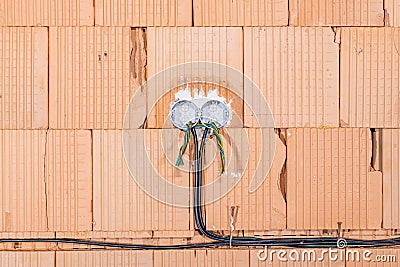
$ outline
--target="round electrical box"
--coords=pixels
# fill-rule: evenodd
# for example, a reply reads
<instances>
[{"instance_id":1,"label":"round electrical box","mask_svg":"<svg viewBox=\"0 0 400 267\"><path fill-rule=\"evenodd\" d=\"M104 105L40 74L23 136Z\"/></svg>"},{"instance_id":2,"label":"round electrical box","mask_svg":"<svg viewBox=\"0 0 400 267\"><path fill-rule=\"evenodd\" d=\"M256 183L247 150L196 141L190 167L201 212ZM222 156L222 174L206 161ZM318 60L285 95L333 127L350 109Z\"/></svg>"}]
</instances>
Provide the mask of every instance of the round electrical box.
<instances>
[{"instance_id":1,"label":"round electrical box","mask_svg":"<svg viewBox=\"0 0 400 267\"><path fill-rule=\"evenodd\" d=\"M171 107L169 116L171 121L175 127L180 129L182 130L186 130L186 125L189 123L196 124L199 122L200 116L200 111L198 107L193 103L187 100L180 100L172 105Z\"/></svg>"},{"instance_id":2,"label":"round electrical box","mask_svg":"<svg viewBox=\"0 0 400 267\"><path fill-rule=\"evenodd\" d=\"M208 100L201 108L201 116L200 121L203 123L213 123L219 128L227 126L229 126L230 122L232 118L232 112L228 105L220 101L216 100Z\"/></svg>"}]
</instances>

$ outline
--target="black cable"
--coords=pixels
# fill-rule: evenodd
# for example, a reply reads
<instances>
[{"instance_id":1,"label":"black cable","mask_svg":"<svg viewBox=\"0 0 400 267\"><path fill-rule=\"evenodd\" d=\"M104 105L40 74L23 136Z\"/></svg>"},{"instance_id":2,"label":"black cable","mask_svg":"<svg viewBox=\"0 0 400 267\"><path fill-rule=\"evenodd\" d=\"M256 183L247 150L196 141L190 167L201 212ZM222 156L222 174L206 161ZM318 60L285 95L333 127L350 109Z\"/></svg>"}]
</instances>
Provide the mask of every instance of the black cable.
<instances>
[{"instance_id":1,"label":"black cable","mask_svg":"<svg viewBox=\"0 0 400 267\"><path fill-rule=\"evenodd\" d=\"M228 242L231 238L228 236L223 236L212 232L207 230L203 219L202 212L202 198L201 193L202 179L203 155L205 147L205 143L207 138L209 128L204 128L202 138L200 145L200 152L198 149L198 143L197 132L195 128L192 128L192 134L194 139L195 169L194 204L195 216L195 220L199 230L201 234L207 237L216 241L224 242ZM289 244L292 245L304 245L304 243L312 242L321 241L320 238L310 241L310 238L304 239L299 238L293 239L284 239L280 238L276 239L262 239L254 237L234 237L231 244L235 246L252 246L284 244L285 245ZM328 241L334 241L336 246L336 238Z\"/></svg>"},{"instance_id":2,"label":"black cable","mask_svg":"<svg viewBox=\"0 0 400 267\"><path fill-rule=\"evenodd\" d=\"M195 159L194 157L195 165L195 174L194 197L194 204L195 220L199 230L201 234L211 239L219 241L229 241L229 237L222 236L206 230L206 227L203 219L202 212L201 188L202 186L202 168L203 164L202 163L205 144L207 137L209 128L204 128L202 139L200 146L200 153L198 147L198 141L197 132L194 126L191 130L194 140L194 149ZM252 241L258 240L258 238L240 238L241 240L245 240ZM234 239L237 240L237 238Z\"/></svg>"},{"instance_id":3,"label":"black cable","mask_svg":"<svg viewBox=\"0 0 400 267\"><path fill-rule=\"evenodd\" d=\"M44 243L42 242L57 243L65 243L87 245L100 246L118 248L135 249L144 250L148 249L155 250L167 250L180 249L199 248L203 248L218 247L225 244L224 243L218 242L198 243L194 244L172 245L149 245L133 244L119 243L107 242L93 241L81 239L56 238L55 238L13 238L9 239L0 239L0 243L14 243L18 242L25 243L33 242L37 243L39 242Z\"/></svg>"},{"instance_id":4,"label":"black cable","mask_svg":"<svg viewBox=\"0 0 400 267\"><path fill-rule=\"evenodd\" d=\"M122 243L104 242L79 239L51 238L11 238L9 239L0 239L0 243L27 243L31 242L38 243L48 242L49 243L63 243L88 245L139 250L165 250L186 249L209 248L225 246L229 246L229 242L217 242L201 243L181 245L146 245ZM238 245L236 244L232 246L247 246L251 247L270 246L305 248L320 248L337 247L337 238L326 238L324 243L318 243L315 238L301 239L305 242L295 242L301 238L276 238L274 239L261 239L262 242L252 243L254 244ZM348 247L387 247L400 245L400 238L394 238L392 239L370 240L371 241L366 240L346 239Z\"/></svg>"},{"instance_id":5,"label":"black cable","mask_svg":"<svg viewBox=\"0 0 400 267\"><path fill-rule=\"evenodd\" d=\"M203 219L202 212L201 187L202 185L202 169L203 165L202 163L205 144L208 133L208 128L205 128L203 134L200 146L200 151L198 151L198 141L196 129L192 127L192 134L194 138L195 164L195 180L194 205L196 226L198 226L199 232L208 238L222 242L228 242L230 238L229 236L223 236L207 230ZM282 246L306 248L314 247L315 248L337 247L340 239L332 237L300 238L274 238L264 239L253 237L233 237L231 244L233 246ZM400 245L400 238L392 238L394 239L376 240L368 240L346 239L346 246L357 247L374 247L387 246Z\"/></svg>"}]
</instances>

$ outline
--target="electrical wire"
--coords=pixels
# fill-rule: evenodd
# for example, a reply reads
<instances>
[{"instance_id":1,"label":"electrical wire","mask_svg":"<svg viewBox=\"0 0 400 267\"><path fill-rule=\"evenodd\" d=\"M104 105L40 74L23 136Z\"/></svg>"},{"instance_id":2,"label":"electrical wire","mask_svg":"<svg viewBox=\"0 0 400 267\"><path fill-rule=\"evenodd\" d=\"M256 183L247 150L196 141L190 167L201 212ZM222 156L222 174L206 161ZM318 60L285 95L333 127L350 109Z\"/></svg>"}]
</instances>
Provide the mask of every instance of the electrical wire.
<instances>
[{"instance_id":1,"label":"electrical wire","mask_svg":"<svg viewBox=\"0 0 400 267\"><path fill-rule=\"evenodd\" d=\"M213 135L215 135L217 148L219 152L221 157L220 172L222 175L226 170L226 159L224 150L222 137L219 132L219 130L215 123L211 122L209 123L200 123L195 125L194 127L198 128L202 128L204 127L209 128L213 130ZM190 141L190 137L191 133L192 123L188 123L186 126L186 130L184 132L184 141L179 151L179 153L177 159L175 163L175 166L179 166L184 165L183 158L183 154L184 154L188 144Z\"/></svg>"},{"instance_id":2,"label":"electrical wire","mask_svg":"<svg viewBox=\"0 0 400 267\"><path fill-rule=\"evenodd\" d=\"M305 248L322 248L337 247L341 238L327 237L301 238L272 238L264 239L253 237L232 237L232 246L283 246ZM191 129L194 137L195 163L195 186L194 201L195 219L199 232L208 238L211 239L223 242L229 241L230 237L217 234L207 230L205 226L202 214L201 188L202 184L202 159L208 130L206 127L204 130L200 147L200 151L198 151L198 141L196 132L194 128ZM346 246L351 247L376 247L400 245L400 238L391 238L393 239L375 240L368 240L346 239Z\"/></svg>"},{"instance_id":3,"label":"electrical wire","mask_svg":"<svg viewBox=\"0 0 400 267\"><path fill-rule=\"evenodd\" d=\"M119 243L107 242L95 241L80 239L56 238L11 238L9 239L0 239L0 243L27 243L31 242L38 243L64 243L86 245L101 246L106 247L121 248L139 250L144 250L148 249L153 250L167 250L180 249L199 248L203 248L218 247L226 244L222 242L211 242L190 244L174 245L149 245L135 244Z\"/></svg>"},{"instance_id":4,"label":"electrical wire","mask_svg":"<svg viewBox=\"0 0 400 267\"><path fill-rule=\"evenodd\" d=\"M220 170L221 174L225 172L226 170L226 161L223 144L222 137L219 132L219 130L215 124L211 122L211 126L213 130L213 132L216 137L216 144L218 149L220 153L221 159Z\"/></svg>"},{"instance_id":5,"label":"electrical wire","mask_svg":"<svg viewBox=\"0 0 400 267\"><path fill-rule=\"evenodd\" d=\"M177 245L149 245L122 243L104 242L81 239L55 238L6 238L0 239L0 243L25 243L32 242L36 243L40 242L63 243L98 246L138 250L164 250L187 249L205 248L226 247L244 247L276 246L283 247L310 248L334 248L338 246L338 242L342 239L333 237L320 237L302 238L298 237L276 238L269 238L263 239L255 237L233 237L220 235L207 230L203 218L201 191L202 183L202 160L209 128L204 128L202 139L200 146L200 152L197 135L196 127L191 127L194 142L195 158L195 175L194 198L194 205L195 219L198 230L202 235L214 241L214 242L201 243ZM377 247L396 246L400 245L400 238L390 238L392 239L371 240L345 239L346 247Z\"/></svg>"},{"instance_id":6,"label":"electrical wire","mask_svg":"<svg viewBox=\"0 0 400 267\"><path fill-rule=\"evenodd\" d=\"M204 123L198 124L197 123L196 128L200 128L205 127L211 129L216 138L216 144L221 157L220 172L221 174L225 172L226 170L226 159L224 150L222 137L220 133L219 134L219 130L215 123L211 122L209 123Z\"/></svg>"},{"instance_id":7,"label":"electrical wire","mask_svg":"<svg viewBox=\"0 0 400 267\"><path fill-rule=\"evenodd\" d=\"M184 165L183 160L183 155L186 149L189 142L190 142L191 124L192 123L190 123L186 125L186 128L184 138L184 142L179 151L179 154L177 159L175 165L178 166Z\"/></svg>"}]
</instances>

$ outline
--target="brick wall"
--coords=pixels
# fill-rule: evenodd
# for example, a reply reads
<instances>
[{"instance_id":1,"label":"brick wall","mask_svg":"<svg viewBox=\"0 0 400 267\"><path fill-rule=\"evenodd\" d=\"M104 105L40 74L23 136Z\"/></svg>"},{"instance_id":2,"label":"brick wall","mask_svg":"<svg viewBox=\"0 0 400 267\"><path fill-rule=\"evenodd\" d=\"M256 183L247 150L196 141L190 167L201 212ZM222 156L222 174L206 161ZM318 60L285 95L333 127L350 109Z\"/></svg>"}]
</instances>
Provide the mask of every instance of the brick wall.
<instances>
[{"instance_id":1,"label":"brick wall","mask_svg":"<svg viewBox=\"0 0 400 267\"><path fill-rule=\"evenodd\" d=\"M144 193L132 178L124 157L123 136L125 113L133 96L140 95L132 106L137 114L128 124L133 140L145 140L146 148L136 153L137 168L141 168L142 158L150 154L156 173L144 167L140 172L150 180L160 176L178 185L193 185L191 173L179 170L163 154L162 141L171 140L166 147L176 155L184 136L168 122L168 111L174 94L170 93L157 100L162 88L144 91L143 86L151 77L168 67L193 61L208 61L226 64L242 73L238 80L249 77L265 96L274 118L275 157L266 180L256 192L249 192L249 184L259 159L252 152L263 149L257 131L266 126L255 123L255 117L266 115L247 83L235 95L227 88L219 90L222 95L233 100L233 108L237 116L224 137L232 157L248 163L239 184L221 199L205 206L206 226L212 230L228 234L231 206L237 207L235 234L335 236L338 222L342 222L345 236L364 238L396 236L400 223L400 152L399 148L400 114L400 4L393 0L333 0L329 1L293 0L110 0L27 0L1 0L0 9L0 237L67 237L158 244L172 244L203 241L196 231L192 209L163 204ZM235 250L228 252L216 250L149 252L99 251L47 251L52 250L87 249L91 246L64 244L24 244L0 244L0 265L54 266L74 266L85 263L89 266L101 261L104 266L125 265L173 266L178 259L187 262L187 266L217 262L240 266L258 266L254 250ZM205 173L205 182L213 181L218 172L218 164L212 163L214 156L211 152L205 158L210 167ZM232 170L244 163L231 161ZM250 157L239 157L246 150ZM241 143L245 135L249 143Z\"/></svg>"}]
</instances>

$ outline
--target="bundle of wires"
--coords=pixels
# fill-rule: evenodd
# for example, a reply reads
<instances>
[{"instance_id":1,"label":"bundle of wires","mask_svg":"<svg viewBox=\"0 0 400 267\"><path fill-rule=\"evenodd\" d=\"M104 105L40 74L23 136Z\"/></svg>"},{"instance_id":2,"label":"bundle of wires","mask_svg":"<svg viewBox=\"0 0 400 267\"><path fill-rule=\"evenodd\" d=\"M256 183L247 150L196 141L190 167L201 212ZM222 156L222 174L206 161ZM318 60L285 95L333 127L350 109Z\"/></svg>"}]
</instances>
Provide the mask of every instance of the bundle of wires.
<instances>
[{"instance_id":1,"label":"bundle of wires","mask_svg":"<svg viewBox=\"0 0 400 267\"><path fill-rule=\"evenodd\" d=\"M146 249L159 250L209 248L222 247L256 247L273 246L286 247L309 248L333 248L338 246L338 242L342 239L333 237L313 237L309 238L303 237L269 238L243 237L233 237L220 235L207 230L203 219L202 202L202 161L205 144L210 127L200 126L198 127L205 127L199 151L199 145L196 130L197 127L191 127L190 130L192 133L194 141L195 159L195 175L194 198L194 211L196 224L200 233L214 242L179 245L150 245L104 242L79 239L53 238L12 238L0 239L0 243L33 242L44 242L67 243L90 245L106 247L121 248L140 250ZM400 245L400 238L390 238L392 239L370 240L346 239L347 247L373 247L396 246Z\"/></svg>"},{"instance_id":2,"label":"bundle of wires","mask_svg":"<svg viewBox=\"0 0 400 267\"><path fill-rule=\"evenodd\" d=\"M215 124L215 123L210 122L212 123L205 123L197 124L196 123L195 128L204 128L211 129L213 133L213 134L216 138L216 145L221 157L220 172L221 174L225 172L226 170L226 160L223 143L223 140L218 128ZM175 164L176 166L180 166L183 165L183 155L185 151L190 140L192 126L191 124L187 124L184 136L184 142L179 151L179 154Z\"/></svg>"},{"instance_id":3,"label":"bundle of wires","mask_svg":"<svg viewBox=\"0 0 400 267\"><path fill-rule=\"evenodd\" d=\"M216 143L218 150L220 153L221 161L220 168L220 172L221 174L225 172L226 170L226 159L224 150L222 137L219 132L219 130L215 124L213 123L205 123L204 126L213 130L213 134L216 138Z\"/></svg>"},{"instance_id":4,"label":"bundle of wires","mask_svg":"<svg viewBox=\"0 0 400 267\"><path fill-rule=\"evenodd\" d=\"M192 127L191 123L190 123L186 125L186 128L184 136L184 142L179 151L179 154L175 164L176 166L180 166L183 165L183 155L186 149L188 144L190 141L191 127Z\"/></svg>"}]
</instances>

